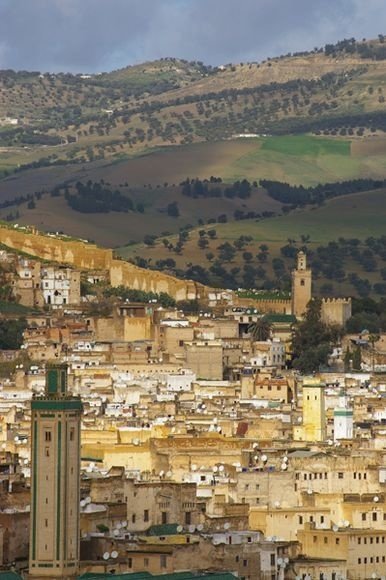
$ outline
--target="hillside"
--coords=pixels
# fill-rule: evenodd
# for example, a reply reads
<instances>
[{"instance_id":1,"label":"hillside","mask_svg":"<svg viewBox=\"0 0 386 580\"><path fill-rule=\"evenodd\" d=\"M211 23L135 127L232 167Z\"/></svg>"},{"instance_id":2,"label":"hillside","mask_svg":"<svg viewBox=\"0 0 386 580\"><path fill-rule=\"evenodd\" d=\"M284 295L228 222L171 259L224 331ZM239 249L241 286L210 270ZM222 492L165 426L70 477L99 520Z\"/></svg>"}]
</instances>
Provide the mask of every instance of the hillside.
<instances>
[{"instance_id":1,"label":"hillside","mask_svg":"<svg viewBox=\"0 0 386 580\"><path fill-rule=\"evenodd\" d=\"M120 160L155 147L228 139L234 135L249 133L274 134L309 131L358 135L369 134L385 129L383 116L386 64L383 41L378 40L371 43L345 43L313 52L271 59L262 63L245 63L214 68L175 59L167 59L98 75L45 74L7 71L0 72L0 140L1 154L0 171L12 171L20 166L83 163L90 161ZM12 119L17 119L18 125L10 125Z\"/></svg>"},{"instance_id":2,"label":"hillside","mask_svg":"<svg viewBox=\"0 0 386 580\"><path fill-rule=\"evenodd\" d=\"M306 250L315 273L315 292L324 295L367 295L374 293L381 296L386 295L386 239L384 227L386 216L386 189L364 192L331 199L321 206L300 208L286 215L259 220L242 220L196 228L190 232L180 252L175 250L178 237L168 237L172 249L166 252L163 239L157 240L154 245L138 244L121 248L118 253L126 259L131 259L148 267L161 267L163 263L173 272L186 275L206 283L234 288L278 288L289 290L290 275L298 249ZM215 235L209 235L209 230L215 231ZM174 263L164 261L172 258Z\"/></svg>"},{"instance_id":3,"label":"hillside","mask_svg":"<svg viewBox=\"0 0 386 580\"><path fill-rule=\"evenodd\" d=\"M382 182L386 176L386 117L384 113L386 85L386 45L382 35L376 41L356 42L352 39L306 53L282 56L258 63L227 64L217 67L170 58L94 75L42 74L35 72L0 71L0 219L95 241L106 247L118 247L120 254L142 266L163 269L178 276L225 287L287 287L295 250L304 245L314 255L318 291L338 293L386 292L383 280L383 250L373 255L369 271L364 258L352 257L346 243L339 242L340 267L318 266L319 253L329 253L323 247L340 239L358 239L358 254L369 251L368 238L382 238L386 199L381 191L371 192L372 180ZM350 197L312 201L302 205L276 197L261 186L268 181L307 187L344 182L370 178L367 192L363 187L352 202ZM204 187L221 187L218 195L184 195L186 178L203 180ZM246 179L251 189L247 197L224 192ZM354 276L370 281L362 285ZM215 237L208 237L208 230L215 230Z\"/></svg>"}]
</instances>

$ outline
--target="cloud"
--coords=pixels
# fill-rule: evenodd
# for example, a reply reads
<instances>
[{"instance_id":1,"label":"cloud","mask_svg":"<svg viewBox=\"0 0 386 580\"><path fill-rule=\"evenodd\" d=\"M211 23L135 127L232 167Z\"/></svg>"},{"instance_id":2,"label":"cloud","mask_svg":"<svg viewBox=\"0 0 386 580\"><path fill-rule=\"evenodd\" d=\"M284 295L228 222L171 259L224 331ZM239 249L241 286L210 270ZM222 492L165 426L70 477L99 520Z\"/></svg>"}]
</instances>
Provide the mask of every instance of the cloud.
<instances>
[{"instance_id":1,"label":"cloud","mask_svg":"<svg viewBox=\"0 0 386 580\"><path fill-rule=\"evenodd\" d=\"M374 37L380 32L378 23L386 21L386 3L381 0L314 0L0 0L0 66L4 68L50 71L88 71L93 72L126 66L131 63L167 56L174 56L216 64L249 60L259 60L266 57L320 46L347 37Z\"/></svg>"}]
</instances>

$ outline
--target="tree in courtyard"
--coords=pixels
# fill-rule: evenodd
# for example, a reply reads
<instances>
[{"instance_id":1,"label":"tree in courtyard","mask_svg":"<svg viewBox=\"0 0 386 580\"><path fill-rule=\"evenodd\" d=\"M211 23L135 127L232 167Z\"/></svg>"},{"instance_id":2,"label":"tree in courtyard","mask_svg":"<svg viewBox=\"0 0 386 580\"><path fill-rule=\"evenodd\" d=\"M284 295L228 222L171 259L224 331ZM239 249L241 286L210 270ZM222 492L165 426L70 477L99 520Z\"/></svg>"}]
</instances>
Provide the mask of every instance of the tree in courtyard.
<instances>
[{"instance_id":1,"label":"tree in courtyard","mask_svg":"<svg viewBox=\"0 0 386 580\"><path fill-rule=\"evenodd\" d=\"M265 317L260 317L257 321L253 323L248 327L248 331L254 341L265 341L269 339L271 334L271 326L269 322Z\"/></svg>"}]
</instances>

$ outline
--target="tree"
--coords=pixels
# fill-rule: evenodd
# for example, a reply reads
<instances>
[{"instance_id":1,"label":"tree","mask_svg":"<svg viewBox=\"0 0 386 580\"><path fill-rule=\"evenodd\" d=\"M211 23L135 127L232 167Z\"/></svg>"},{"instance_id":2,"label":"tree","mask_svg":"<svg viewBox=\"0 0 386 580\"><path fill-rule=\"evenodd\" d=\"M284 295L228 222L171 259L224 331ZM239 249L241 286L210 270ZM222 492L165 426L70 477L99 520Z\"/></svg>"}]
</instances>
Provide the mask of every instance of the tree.
<instances>
[{"instance_id":1,"label":"tree","mask_svg":"<svg viewBox=\"0 0 386 580\"><path fill-rule=\"evenodd\" d=\"M333 345L337 342L340 335L339 330L335 327L330 327L324 324L321 319L321 299L314 299L309 302L304 319L296 324L294 329L292 341L293 361L293 367L299 370L304 374L311 373L319 369L320 365L326 365L328 361L328 357Z\"/></svg>"},{"instance_id":2,"label":"tree","mask_svg":"<svg viewBox=\"0 0 386 580\"><path fill-rule=\"evenodd\" d=\"M265 341L270 338L271 330L271 325L265 317L260 317L257 321L253 323L248 327L248 331L254 341Z\"/></svg>"},{"instance_id":3,"label":"tree","mask_svg":"<svg viewBox=\"0 0 386 580\"><path fill-rule=\"evenodd\" d=\"M353 370L360 371L361 369L361 365L362 359L361 354L361 350L359 346L357 346L354 351L353 353L352 360L352 364Z\"/></svg>"},{"instance_id":4,"label":"tree","mask_svg":"<svg viewBox=\"0 0 386 580\"><path fill-rule=\"evenodd\" d=\"M0 350L15 350L19 349L23 341L23 333L27 326L27 321L23 318L12 320L0 320Z\"/></svg>"},{"instance_id":5,"label":"tree","mask_svg":"<svg viewBox=\"0 0 386 580\"><path fill-rule=\"evenodd\" d=\"M167 205L167 212L169 216L174 217L179 217L180 215L180 214L177 202L175 201Z\"/></svg>"}]
</instances>

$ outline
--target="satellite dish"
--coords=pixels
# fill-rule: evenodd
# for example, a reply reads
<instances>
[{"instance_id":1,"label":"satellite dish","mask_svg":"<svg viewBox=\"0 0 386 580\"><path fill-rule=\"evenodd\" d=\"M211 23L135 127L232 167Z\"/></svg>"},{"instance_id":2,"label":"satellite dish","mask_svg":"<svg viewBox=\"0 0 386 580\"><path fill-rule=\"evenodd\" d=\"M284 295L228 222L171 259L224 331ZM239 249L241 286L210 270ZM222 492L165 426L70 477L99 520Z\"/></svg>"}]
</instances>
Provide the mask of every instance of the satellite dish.
<instances>
[{"instance_id":1,"label":"satellite dish","mask_svg":"<svg viewBox=\"0 0 386 580\"><path fill-rule=\"evenodd\" d=\"M218 472L218 468L215 464L212 469L214 473Z\"/></svg>"},{"instance_id":2,"label":"satellite dish","mask_svg":"<svg viewBox=\"0 0 386 580\"><path fill-rule=\"evenodd\" d=\"M375 503L379 502L379 497L378 496L374 496L373 500Z\"/></svg>"},{"instance_id":3,"label":"satellite dish","mask_svg":"<svg viewBox=\"0 0 386 580\"><path fill-rule=\"evenodd\" d=\"M189 525L189 529L188 527L190 533L194 533L196 529L195 525Z\"/></svg>"},{"instance_id":4,"label":"satellite dish","mask_svg":"<svg viewBox=\"0 0 386 580\"><path fill-rule=\"evenodd\" d=\"M224 465L220 465L218 469L219 469L220 472L224 472Z\"/></svg>"},{"instance_id":5,"label":"satellite dish","mask_svg":"<svg viewBox=\"0 0 386 580\"><path fill-rule=\"evenodd\" d=\"M177 532L180 533L183 531L183 527L182 525L178 525L177 528Z\"/></svg>"},{"instance_id":6,"label":"satellite dish","mask_svg":"<svg viewBox=\"0 0 386 580\"><path fill-rule=\"evenodd\" d=\"M126 520L122 522L122 527L127 527L128 523Z\"/></svg>"},{"instance_id":7,"label":"satellite dish","mask_svg":"<svg viewBox=\"0 0 386 580\"><path fill-rule=\"evenodd\" d=\"M313 494L313 490L312 489L308 489L307 492L307 494L312 495Z\"/></svg>"},{"instance_id":8,"label":"satellite dish","mask_svg":"<svg viewBox=\"0 0 386 580\"><path fill-rule=\"evenodd\" d=\"M110 558L110 554L109 552L105 552L103 555L103 559L106 560L108 560Z\"/></svg>"},{"instance_id":9,"label":"satellite dish","mask_svg":"<svg viewBox=\"0 0 386 580\"><path fill-rule=\"evenodd\" d=\"M198 470L197 469L197 465L195 464L194 464L191 466L191 470L194 471Z\"/></svg>"},{"instance_id":10,"label":"satellite dish","mask_svg":"<svg viewBox=\"0 0 386 580\"><path fill-rule=\"evenodd\" d=\"M85 500L81 500L80 503L80 505L83 509L86 505L86 501Z\"/></svg>"},{"instance_id":11,"label":"satellite dish","mask_svg":"<svg viewBox=\"0 0 386 580\"><path fill-rule=\"evenodd\" d=\"M284 563L287 564L289 563L289 558L287 557L284 558Z\"/></svg>"},{"instance_id":12,"label":"satellite dish","mask_svg":"<svg viewBox=\"0 0 386 580\"><path fill-rule=\"evenodd\" d=\"M351 526L350 525L350 522L347 520L344 521L344 526L347 527Z\"/></svg>"},{"instance_id":13,"label":"satellite dish","mask_svg":"<svg viewBox=\"0 0 386 580\"><path fill-rule=\"evenodd\" d=\"M24 459L24 463L26 466L29 462L28 459Z\"/></svg>"},{"instance_id":14,"label":"satellite dish","mask_svg":"<svg viewBox=\"0 0 386 580\"><path fill-rule=\"evenodd\" d=\"M266 456L265 454L261 456L261 460L265 463L266 463L268 459L267 454Z\"/></svg>"},{"instance_id":15,"label":"satellite dish","mask_svg":"<svg viewBox=\"0 0 386 580\"><path fill-rule=\"evenodd\" d=\"M226 522L224 525L224 529L227 530L231 528L229 527L231 527L229 522Z\"/></svg>"},{"instance_id":16,"label":"satellite dish","mask_svg":"<svg viewBox=\"0 0 386 580\"><path fill-rule=\"evenodd\" d=\"M287 470L288 466L287 463L283 462L281 465L281 469L283 470Z\"/></svg>"},{"instance_id":17,"label":"satellite dish","mask_svg":"<svg viewBox=\"0 0 386 580\"><path fill-rule=\"evenodd\" d=\"M203 524L199 524L198 526L197 524L197 529L198 531L202 531L204 527Z\"/></svg>"},{"instance_id":18,"label":"satellite dish","mask_svg":"<svg viewBox=\"0 0 386 580\"><path fill-rule=\"evenodd\" d=\"M159 472L159 476L162 478L164 476L165 472L162 470Z\"/></svg>"},{"instance_id":19,"label":"satellite dish","mask_svg":"<svg viewBox=\"0 0 386 580\"><path fill-rule=\"evenodd\" d=\"M281 504L280 501L276 501L274 505L275 505L276 508L280 508Z\"/></svg>"},{"instance_id":20,"label":"satellite dish","mask_svg":"<svg viewBox=\"0 0 386 580\"><path fill-rule=\"evenodd\" d=\"M283 560L280 556L277 560L277 563L279 566L283 564Z\"/></svg>"},{"instance_id":21,"label":"satellite dish","mask_svg":"<svg viewBox=\"0 0 386 580\"><path fill-rule=\"evenodd\" d=\"M289 460L287 456L285 456L284 455L283 462L288 463Z\"/></svg>"},{"instance_id":22,"label":"satellite dish","mask_svg":"<svg viewBox=\"0 0 386 580\"><path fill-rule=\"evenodd\" d=\"M86 504L90 504L91 502L91 497L89 496L88 495L85 499Z\"/></svg>"},{"instance_id":23,"label":"satellite dish","mask_svg":"<svg viewBox=\"0 0 386 580\"><path fill-rule=\"evenodd\" d=\"M258 443L255 442L252 447L254 448L252 449L256 449L258 447Z\"/></svg>"},{"instance_id":24,"label":"satellite dish","mask_svg":"<svg viewBox=\"0 0 386 580\"><path fill-rule=\"evenodd\" d=\"M168 478L172 477L172 472L171 471L167 471L166 475Z\"/></svg>"},{"instance_id":25,"label":"satellite dish","mask_svg":"<svg viewBox=\"0 0 386 580\"><path fill-rule=\"evenodd\" d=\"M113 552L112 550L111 557L114 559L118 558L118 553L115 549Z\"/></svg>"},{"instance_id":26,"label":"satellite dish","mask_svg":"<svg viewBox=\"0 0 386 580\"><path fill-rule=\"evenodd\" d=\"M15 435L14 440L16 443L19 441L19 437L17 436L16 437Z\"/></svg>"},{"instance_id":27,"label":"satellite dish","mask_svg":"<svg viewBox=\"0 0 386 580\"><path fill-rule=\"evenodd\" d=\"M113 531L113 535L116 537L117 537L121 534L120 533L119 529L114 529Z\"/></svg>"},{"instance_id":28,"label":"satellite dish","mask_svg":"<svg viewBox=\"0 0 386 580\"><path fill-rule=\"evenodd\" d=\"M332 529L333 529L334 532L338 532L339 531L339 527L335 524L334 524Z\"/></svg>"}]
</instances>

